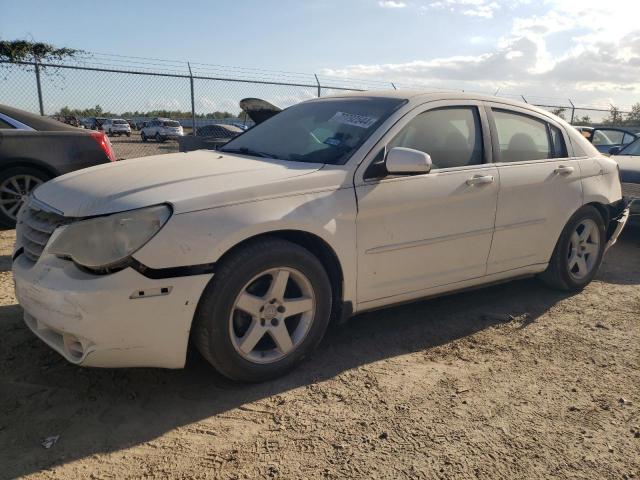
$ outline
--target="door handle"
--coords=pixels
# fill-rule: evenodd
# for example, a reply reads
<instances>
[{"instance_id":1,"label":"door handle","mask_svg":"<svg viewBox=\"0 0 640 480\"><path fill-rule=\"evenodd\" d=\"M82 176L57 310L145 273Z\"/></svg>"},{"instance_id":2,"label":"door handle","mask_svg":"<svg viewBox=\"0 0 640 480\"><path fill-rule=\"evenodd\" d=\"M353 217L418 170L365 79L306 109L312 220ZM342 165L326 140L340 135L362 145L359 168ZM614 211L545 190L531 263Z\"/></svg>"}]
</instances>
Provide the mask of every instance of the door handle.
<instances>
[{"instance_id":1,"label":"door handle","mask_svg":"<svg viewBox=\"0 0 640 480\"><path fill-rule=\"evenodd\" d=\"M494 177L490 175L476 175L466 180L466 184L471 186L476 185L482 185L489 184L494 182Z\"/></svg>"},{"instance_id":2,"label":"door handle","mask_svg":"<svg viewBox=\"0 0 640 480\"><path fill-rule=\"evenodd\" d=\"M555 174L564 175L568 175L574 172L574 167L561 165L557 168L553 170Z\"/></svg>"}]
</instances>

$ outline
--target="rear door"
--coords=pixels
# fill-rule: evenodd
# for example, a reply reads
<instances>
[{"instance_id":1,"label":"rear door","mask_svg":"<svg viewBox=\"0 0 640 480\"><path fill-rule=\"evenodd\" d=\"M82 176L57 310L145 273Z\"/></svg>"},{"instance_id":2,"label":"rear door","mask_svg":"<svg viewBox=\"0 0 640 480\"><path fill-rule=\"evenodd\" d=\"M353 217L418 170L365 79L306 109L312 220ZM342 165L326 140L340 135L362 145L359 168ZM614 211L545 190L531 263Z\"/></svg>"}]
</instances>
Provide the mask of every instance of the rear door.
<instances>
[{"instance_id":1,"label":"rear door","mask_svg":"<svg viewBox=\"0 0 640 480\"><path fill-rule=\"evenodd\" d=\"M488 274L507 271L531 265L547 263L562 230L570 217L582 204L582 190L579 160L569 157L567 149L568 142L563 127L547 117L518 107L492 103L487 111L491 127L494 160L499 171L501 185L496 216L495 230L487 270Z\"/></svg>"}]
</instances>

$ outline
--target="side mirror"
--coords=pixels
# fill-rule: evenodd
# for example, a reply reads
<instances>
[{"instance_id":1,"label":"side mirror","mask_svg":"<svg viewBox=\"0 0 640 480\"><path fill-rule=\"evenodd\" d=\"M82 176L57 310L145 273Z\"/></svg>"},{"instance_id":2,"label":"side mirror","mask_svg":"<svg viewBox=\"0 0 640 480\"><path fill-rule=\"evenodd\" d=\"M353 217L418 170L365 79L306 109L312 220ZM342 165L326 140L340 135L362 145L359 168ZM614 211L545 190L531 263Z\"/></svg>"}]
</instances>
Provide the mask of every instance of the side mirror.
<instances>
[{"instance_id":1,"label":"side mirror","mask_svg":"<svg viewBox=\"0 0 640 480\"><path fill-rule=\"evenodd\" d=\"M620 152L621 148L620 146L616 146L609 149L608 153L610 154L608 155L616 155Z\"/></svg>"},{"instance_id":2,"label":"side mirror","mask_svg":"<svg viewBox=\"0 0 640 480\"><path fill-rule=\"evenodd\" d=\"M430 155L418 150L401 147L394 147L387 154L385 165L388 173L397 175L408 174L420 174L429 173L432 167L432 161Z\"/></svg>"}]
</instances>

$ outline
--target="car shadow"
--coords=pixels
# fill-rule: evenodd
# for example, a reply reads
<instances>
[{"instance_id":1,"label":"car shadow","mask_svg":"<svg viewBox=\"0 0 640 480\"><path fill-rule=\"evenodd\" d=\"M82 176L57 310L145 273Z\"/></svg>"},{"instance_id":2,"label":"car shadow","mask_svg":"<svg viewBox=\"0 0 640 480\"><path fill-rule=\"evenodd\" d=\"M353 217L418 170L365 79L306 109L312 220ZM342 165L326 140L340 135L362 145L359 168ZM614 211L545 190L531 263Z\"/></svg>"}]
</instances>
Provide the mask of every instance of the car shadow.
<instances>
[{"instance_id":1,"label":"car shadow","mask_svg":"<svg viewBox=\"0 0 640 480\"><path fill-rule=\"evenodd\" d=\"M549 289L534 279L527 279L358 315L342 326L331 329L316 352L297 370L275 381L250 385L233 383L217 374L196 354L191 353L185 370L135 369L84 369L68 363L34 337L21 320L22 310L18 305L0 307L0 324L4 332L0 339L0 435L3 447L0 451L1 476L20 477L95 454L113 452L150 441L176 428L189 428L212 417L222 418L231 410L294 389L313 385L360 366L414 352L428 352L491 327L514 322L518 328L525 328L570 294ZM637 239L626 234L606 259L597 281L619 281L625 262L620 260L637 246ZM59 435L61 445L47 450L40 445L43 437ZM640 268L625 273L625 281L630 284L640 283Z\"/></svg>"}]
</instances>

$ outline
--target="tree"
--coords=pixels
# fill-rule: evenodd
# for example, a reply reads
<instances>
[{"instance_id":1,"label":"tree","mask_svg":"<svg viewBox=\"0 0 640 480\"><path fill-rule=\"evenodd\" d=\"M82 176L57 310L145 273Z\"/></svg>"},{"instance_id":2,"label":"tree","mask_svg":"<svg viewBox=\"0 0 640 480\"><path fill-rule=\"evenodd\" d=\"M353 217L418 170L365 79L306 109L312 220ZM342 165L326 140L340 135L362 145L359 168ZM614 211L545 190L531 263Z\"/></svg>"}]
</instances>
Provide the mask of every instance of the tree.
<instances>
[{"instance_id":1,"label":"tree","mask_svg":"<svg viewBox=\"0 0 640 480\"><path fill-rule=\"evenodd\" d=\"M591 123L591 119L589 115L583 115L585 116L575 118L573 124L577 125L586 126L590 125Z\"/></svg>"},{"instance_id":2,"label":"tree","mask_svg":"<svg viewBox=\"0 0 640 480\"><path fill-rule=\"evenodd\" d=\"M25 40L0 40L0 60L13 62L28 61L32 60L40 62L48 60L59 60L72 57L83 51L64 47L62 49L51 44L39 42L33 42Z\"/></svg>"},{"instance_id":3,"label":"tree","mask_svg":"<svg viewBox=\"0 0 640 480\"><path fill-rule=\"evenodd\" d=\"M564 113L566 109L561 107L559 107L552 110L551 113L563 119L564 120L565 118Z\"/></svg>"},{"instance_id":4,"label":"tree","mask_svg":"<svg viewBox=\"0 0 640 480\"><path fill-rule=\"evenodd\" d=\"M616 125L621 125L623 122L623 118L622 114L618 108L612 105L610 111L610 112L608 117L604 119L603 123L607 124Z\"/></svg>"},{"instance_id":5,"label":"tree","mask_svg":"<svg viewBox=\"0 0 640 480\"><path fill-rule=\"evenodd\" d=\"M631 107L631 111L627 114L626 122L627 124L636 126L640 125L640 103L636 103Z\"/></svg>"}]
</instances>

